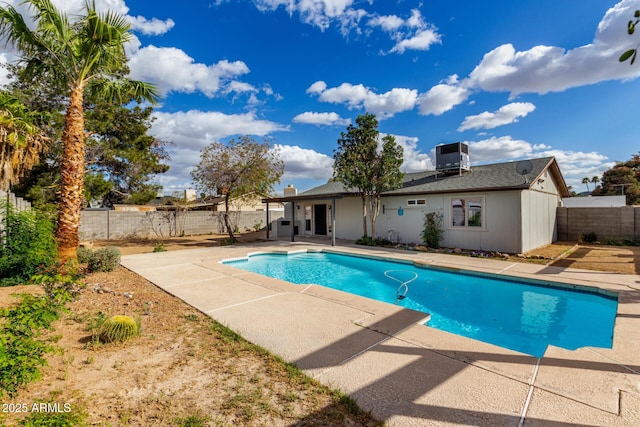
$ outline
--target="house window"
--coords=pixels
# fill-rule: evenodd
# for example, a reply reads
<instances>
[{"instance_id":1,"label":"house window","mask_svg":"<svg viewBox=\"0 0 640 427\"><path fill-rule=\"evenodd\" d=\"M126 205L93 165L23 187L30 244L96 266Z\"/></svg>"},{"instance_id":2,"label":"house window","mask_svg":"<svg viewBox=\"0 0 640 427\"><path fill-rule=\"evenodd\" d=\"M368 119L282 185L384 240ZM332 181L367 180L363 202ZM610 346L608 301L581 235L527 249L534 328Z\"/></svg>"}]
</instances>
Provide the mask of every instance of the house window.
<instances>
[{"instance_id":1,"label":"house window","mask_svg":"<svg viewBox=\"0 0 640 427\"><path fill-rule=\"evenodd\" d=\"M484 206L484 197L468 197L464 198L451 198L451 226L455 228L461 227L468 228L482 228L484 225L484 216L483 212Z\"/></svg>"},{"instance_id":2,"label":"house window","mask_svg":"<svg viewBox=\"0 0 640 427\"><path fill-rule=\"evenodd\" d=\"M411 199L407 200L407 206L409 207L426 206L426 199Z\"/></svg>"}]
</instances>

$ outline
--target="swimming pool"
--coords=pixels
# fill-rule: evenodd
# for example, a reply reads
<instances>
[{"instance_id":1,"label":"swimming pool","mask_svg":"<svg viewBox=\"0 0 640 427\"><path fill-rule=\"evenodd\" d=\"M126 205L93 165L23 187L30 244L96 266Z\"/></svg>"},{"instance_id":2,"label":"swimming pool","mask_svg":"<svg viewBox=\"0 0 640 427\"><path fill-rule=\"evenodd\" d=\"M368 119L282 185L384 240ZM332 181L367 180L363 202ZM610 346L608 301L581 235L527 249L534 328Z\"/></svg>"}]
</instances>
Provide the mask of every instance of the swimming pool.
<instances>
[{"instance_id":1,"label":"swimming pool","mask_svg":"<svg viewBox=\"0 0 640 427\"><path fill-rule=\"evenodd\" d=\"M576 290L505 278L495 278L469 272L452 272L430 267L395 261L324 252L305 252L290 254L260 254L237 260L222 261L231 266L298 284L317 284L431 314L428 326L500 346L541 358L549 344L571 350L586 346L611 348L617 305L617 297L586 290Z\"/></svg>"}]
</instances>

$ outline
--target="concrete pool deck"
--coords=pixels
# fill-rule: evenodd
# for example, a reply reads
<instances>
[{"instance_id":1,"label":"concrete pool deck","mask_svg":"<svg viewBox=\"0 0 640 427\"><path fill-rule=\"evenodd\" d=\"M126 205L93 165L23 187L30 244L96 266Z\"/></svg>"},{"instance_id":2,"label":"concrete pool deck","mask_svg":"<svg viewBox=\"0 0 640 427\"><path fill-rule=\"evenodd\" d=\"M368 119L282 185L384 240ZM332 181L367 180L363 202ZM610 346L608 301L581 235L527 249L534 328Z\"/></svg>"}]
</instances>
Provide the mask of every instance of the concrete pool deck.
<instances>
[{"instance_id":1,"label":"concrete pool deck","mask_svg":"<svg viewBox=\"0 0 640 427\"><path fill-rule=\"evenodd\" d=\"M345 245L333 247L314 243L273 241L260 243L123 256L121 265L137 273L253 342L297 365L310 376L331 387L340 389L355 399L361 408L391 426L465 425L510 426L640 426L640 276L598 272L457 256ZM221 260L248 256L252 252L331 250L409 260L437 267L471 270L499 276L509 276L595 287L620 294L612 349L587 347L572 351L550 346L541 359L424 326L425 314L316 285L297 285L220 264Z\"/></svg>"}]
</instances>

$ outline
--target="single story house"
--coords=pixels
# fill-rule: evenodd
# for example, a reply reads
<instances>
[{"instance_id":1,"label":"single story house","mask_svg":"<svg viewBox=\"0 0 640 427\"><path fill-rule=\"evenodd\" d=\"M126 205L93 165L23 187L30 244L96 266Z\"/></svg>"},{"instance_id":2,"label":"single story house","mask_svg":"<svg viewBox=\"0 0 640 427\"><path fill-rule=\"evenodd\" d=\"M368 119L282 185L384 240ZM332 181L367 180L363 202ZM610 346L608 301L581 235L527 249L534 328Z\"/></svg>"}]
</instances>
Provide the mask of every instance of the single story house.
<instances>
[{"instance_id":1,"label":"single story house","mask_svg":"<svg viewBox=\"0 0 640 427\"><path fill-rule=\"evenodd\" d=\"M561 206L562 197L568 197L569 191L554 156L534 159L477 166L446 172L434 170L405 174L402 188L382 193L381 208L376 224L377 237L387 238L393 242L420 243L426 213L435 212L442 214L444 234L441 246L474 250L522 253L557 241L556 208ZM276 226L276 237L282 236L283 228L293 241L295 235L308 236L331 236L333 244L336 238L355 240L362 236L362 198L352 189L346 188L340 181L331 181L302 193L283 197L263 199L264 203L289 203L284 216Z\"/></svg>"}]
</instances>

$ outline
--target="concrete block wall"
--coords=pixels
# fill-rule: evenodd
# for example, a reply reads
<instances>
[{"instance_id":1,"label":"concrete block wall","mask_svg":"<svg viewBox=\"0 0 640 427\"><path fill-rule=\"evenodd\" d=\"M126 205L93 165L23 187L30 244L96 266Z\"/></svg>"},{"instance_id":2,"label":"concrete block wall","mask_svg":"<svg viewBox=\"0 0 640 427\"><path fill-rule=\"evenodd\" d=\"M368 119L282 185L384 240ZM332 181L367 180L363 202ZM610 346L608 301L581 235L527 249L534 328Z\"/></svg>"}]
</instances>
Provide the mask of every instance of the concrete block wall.
<instances>
[{"instance_id":1,"label":"concrete block wall","mask_svg":"<svg viewBox=\"0 0 640 427\"><path fill-rule=\"evenodd\" d=\"M618 240L640 240L640 206L623 206L625 207L597 208L573 208L561 207L557 209L558 240L578 241L582 235L591 232L595 233L599 241L604 242L609 239Z\"/></svg>"},{"instance_id":2,"label":"concrete block wall","mask_svg":"<svg viewBox=\"0 0 640 427\"><path fill-rule=\"evenodd\" d=\"M197 211L178 212L160 211L143 212L129 211L99 210L85 210L81 212L80 236L81 240L109 240L127 238L162 238L185 235L185 236L216 233L223 234L227 232L224 223L224 212ZM262 229L266 224L266 213L262 211L246 211L242 212L230 212L231 221L240 231L251 230L259 224ZM269 215L272 221L283 216L283 212L273 211Z\"/></svg>"}]
</instances>

